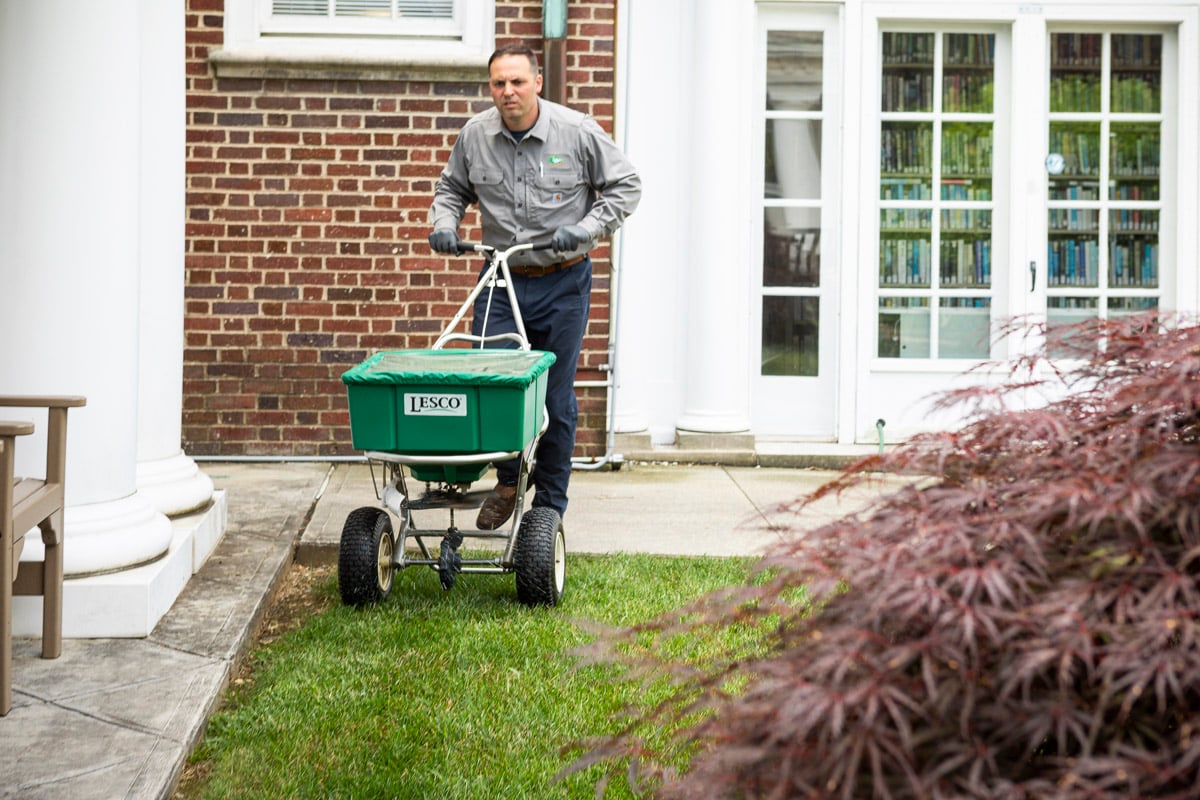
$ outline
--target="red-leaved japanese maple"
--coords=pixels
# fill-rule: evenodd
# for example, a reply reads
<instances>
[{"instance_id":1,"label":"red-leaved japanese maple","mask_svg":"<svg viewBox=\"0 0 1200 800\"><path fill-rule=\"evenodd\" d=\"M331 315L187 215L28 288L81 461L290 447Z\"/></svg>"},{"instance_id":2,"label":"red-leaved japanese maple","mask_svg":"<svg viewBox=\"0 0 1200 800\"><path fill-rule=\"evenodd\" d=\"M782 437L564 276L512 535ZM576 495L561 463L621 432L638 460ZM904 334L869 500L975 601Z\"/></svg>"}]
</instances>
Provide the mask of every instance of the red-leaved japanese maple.
<instances>
[{"instance_id":1,"label":"red-leaved japanese maple","mask_svg":"<svg viewBox=\"0 0 1200 800\"><path fill-rule=\"evenodd\" d=\"M589 744L579 764L607 761L623 766L644 793L663 798L1200 798L1200 327L1141 316L1073 328L1048 343L1056 361L1039 356L1015 361L1004 387L957 391L939 400L943 405L975 409L1045 386L1062 398L1039 407L980 412L958 430L918 436L891 452L861 460L817 494L843 491L881 471L925 477L870 507L780 546L761 561L748 583L633 629L601 638L602 658L622 661L638 676L669 676L670 698L639 713L622 733ZM728 636L733 629L756 631L755 647L731 645L729 658L700 664L677 655L670 643L686 636ZM673 731L665 742L646 731ZM790 510L803 515L806 498Z\"/></svg>"}]
</instances>

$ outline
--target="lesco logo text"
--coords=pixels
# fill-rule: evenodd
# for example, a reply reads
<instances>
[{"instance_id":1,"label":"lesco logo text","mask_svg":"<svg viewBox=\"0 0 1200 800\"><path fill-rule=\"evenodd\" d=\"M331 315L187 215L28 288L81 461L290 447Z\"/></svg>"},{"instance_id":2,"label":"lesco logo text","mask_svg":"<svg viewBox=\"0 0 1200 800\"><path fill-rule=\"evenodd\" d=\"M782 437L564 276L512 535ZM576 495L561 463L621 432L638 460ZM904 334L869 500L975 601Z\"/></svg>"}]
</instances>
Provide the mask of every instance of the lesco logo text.
<instances>
[{"instance_id":1,"label":"lesco logo text","mask_svg":"<svg viewBox=\"0 0 1200 800\"><path fill-rule=\"evenodd\" d=\"M404 414L420 416L467 416L467 396L461 394L405 393L404 398Z\"/></svg>"}]
</instances>

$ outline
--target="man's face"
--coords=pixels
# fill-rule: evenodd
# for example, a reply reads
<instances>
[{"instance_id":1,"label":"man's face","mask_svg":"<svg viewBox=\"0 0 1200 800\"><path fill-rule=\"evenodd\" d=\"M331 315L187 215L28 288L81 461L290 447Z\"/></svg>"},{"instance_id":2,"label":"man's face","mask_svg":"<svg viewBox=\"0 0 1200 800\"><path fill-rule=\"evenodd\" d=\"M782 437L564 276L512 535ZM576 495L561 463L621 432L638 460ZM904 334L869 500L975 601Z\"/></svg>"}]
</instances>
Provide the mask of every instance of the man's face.
<instances>
[{"instance_id":1,"label":"man's face","mask_svg":"<svg viewBox=\"0 0 1200 800\"><path fill-rule=\"evenodd\" d=\"M491 95L507 128L516 131L525 130L532 127L537 117L537 97L542 85L542 75L535 75L529 59L521 55L505 55L497 58L491 63L489 84Z\"/></svg>"}]
</instances>

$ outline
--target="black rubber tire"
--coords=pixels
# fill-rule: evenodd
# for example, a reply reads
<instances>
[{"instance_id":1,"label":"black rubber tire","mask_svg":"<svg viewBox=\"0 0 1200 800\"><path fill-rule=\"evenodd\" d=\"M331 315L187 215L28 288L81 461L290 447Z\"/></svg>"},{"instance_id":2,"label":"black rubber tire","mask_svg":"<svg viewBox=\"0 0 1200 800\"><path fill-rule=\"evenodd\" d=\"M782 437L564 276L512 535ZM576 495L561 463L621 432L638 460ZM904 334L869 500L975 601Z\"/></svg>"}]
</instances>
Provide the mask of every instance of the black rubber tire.
<instances>
[{"instance_id":1,"label":"black rubber tire","mask_svg":"<svg viewBox=\"0 0 1200 800\"><path fill-rule=\"evenodd\" d=\"M518 529L514 558L518 600L526 606L556 606L561 600L565 588L566 556L565 537L561 517L554 509L543 507L532 507L522 518Z\"/></svg>"},{"instance_id":2,"label":"black rubber tire","mask_svg":"<svg viewBox=\"0 0 1200 800\"><path fill-rule=\"evenodd\" d=\"M393 583L394 569L391 562L394 545L390 516L382 508L362 507L351 512L348 516L341 535L338 564L338 583L343 604L359 606L380 602L389 596Z\"/></svg>"}]
</instances>

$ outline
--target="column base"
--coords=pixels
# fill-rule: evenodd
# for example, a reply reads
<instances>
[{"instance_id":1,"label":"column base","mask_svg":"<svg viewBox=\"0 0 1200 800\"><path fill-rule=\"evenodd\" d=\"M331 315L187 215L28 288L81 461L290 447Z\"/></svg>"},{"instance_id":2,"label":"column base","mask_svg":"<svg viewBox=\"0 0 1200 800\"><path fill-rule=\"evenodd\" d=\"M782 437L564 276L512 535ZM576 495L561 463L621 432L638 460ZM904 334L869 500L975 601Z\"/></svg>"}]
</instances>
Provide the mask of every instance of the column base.
<instances>
[{"instance_id":1,"label":"column base","mask_svg":"<svg viewBox=\"0 0 1200 800\"><path fill-rule=\"evenodd\" d=\"M211 554L225 532L227 520L227 500L224 490L212 493L212 503L198 512L171 520L172 536L166 554L149 564L106 574L64 580L63 636L67 638L140 638L148 636L176 600L191 577ZM42 601L40 597L14 597L13 632L15 636L37 637L41 635ZM66 544L69 552L71 542L69 538Z\"/></svg>"},{"instance_id":2,"label":"column base","mask_svg":"<svg viewBox=\"0 0 1200 800\"><path fill-rule=\"evenodd\" d=\"M750 435L750 424L747 418L737 414L690 412L681 416L676 423L676 429L681 432L712 434L741 434Z\"/></svg>"},{"instance_id":3,"label":"column base","mask_svg":"<svg viewBox=\"0 0 1200 800\"><path fill-rule=\"evenodd\" d=\"M192 512L207 505L213 493L213 481L201 471L193 460L181 451L175 455L168 458L137 462L135 484L140 497L163 514L172 517Z\"/></svg>"}]
</instances>

